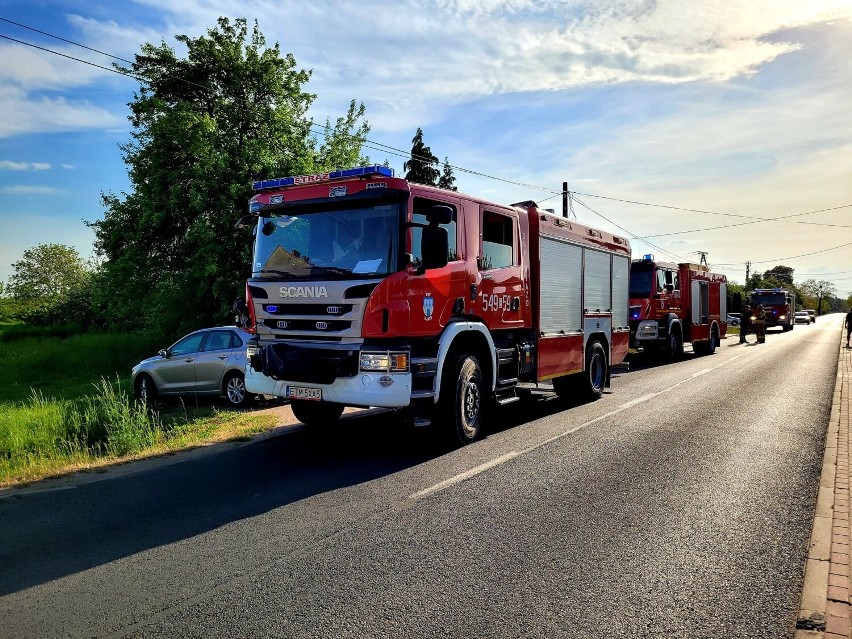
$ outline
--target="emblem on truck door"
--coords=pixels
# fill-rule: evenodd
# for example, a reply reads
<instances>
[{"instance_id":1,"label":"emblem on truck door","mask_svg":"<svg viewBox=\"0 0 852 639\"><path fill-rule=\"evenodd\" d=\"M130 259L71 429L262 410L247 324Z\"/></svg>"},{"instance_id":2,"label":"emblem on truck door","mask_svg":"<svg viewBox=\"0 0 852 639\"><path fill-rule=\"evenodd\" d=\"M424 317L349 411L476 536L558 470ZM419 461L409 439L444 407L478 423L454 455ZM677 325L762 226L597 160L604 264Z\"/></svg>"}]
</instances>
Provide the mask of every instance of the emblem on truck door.
<instances>
[{"instance_id":1,"label":"emblem on truck door","mask_svg":"<svg viewBox=\"0 0 852 639\"><path fill-rule=\"evenodd\" d=\"M424 316L426 321L430 321L432 318L434 307L434 299L432 298L430 293L426 293L423 299L423 308Z\"/></svg>"}]
</instances>

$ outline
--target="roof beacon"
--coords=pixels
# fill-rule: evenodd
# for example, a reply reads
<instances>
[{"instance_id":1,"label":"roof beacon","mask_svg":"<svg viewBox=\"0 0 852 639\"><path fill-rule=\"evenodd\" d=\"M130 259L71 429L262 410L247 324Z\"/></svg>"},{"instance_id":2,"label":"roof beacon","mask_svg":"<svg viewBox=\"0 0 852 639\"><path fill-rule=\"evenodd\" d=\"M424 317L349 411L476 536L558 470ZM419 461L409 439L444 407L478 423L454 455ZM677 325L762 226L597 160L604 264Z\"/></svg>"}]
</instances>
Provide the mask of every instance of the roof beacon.
<instances>
[{"instance_id":1,"label":"roof beacon","mask_svg":"<svg viewBox=\"0 0 852 639\"><path fill-rule=\"evenodd\" d=\"M280 188L282 187L315 183L357 177L379 176L394 177L394 169L379 165L360 167L323 173L287 177L253 182L253 189L257 191Z\"/></svg>"}]
</instances>

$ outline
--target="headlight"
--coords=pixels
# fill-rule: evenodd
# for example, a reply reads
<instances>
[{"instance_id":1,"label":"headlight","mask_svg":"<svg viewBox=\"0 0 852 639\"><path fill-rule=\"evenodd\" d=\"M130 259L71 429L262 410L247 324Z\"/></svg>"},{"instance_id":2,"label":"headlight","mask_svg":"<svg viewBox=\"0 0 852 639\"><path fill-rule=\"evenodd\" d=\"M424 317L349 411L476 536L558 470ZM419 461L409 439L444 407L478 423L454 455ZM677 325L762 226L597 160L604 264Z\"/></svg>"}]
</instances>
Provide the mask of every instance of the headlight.
<instances>
[{"instance_id":1,"label":"headlight","mask_svg":"<svg viewBox=\"0 0 852 639\"><path fill-rule=\"evenodd\" d=\"M779 318L779 320L784 320L786 319L786 315L780 315Z\"/></svg>"},{"instance_id":2,"label":"headlight","mask_svg":"<svg viewBox=\"0 0 852 639\"><path fill-rule=\"evenodd\" d=\"M407 352L394 352L376 353L362 352L360 358L360 369L363 371L383 371L400 372L407 371L409 367L409 356Z\"/></svg>"}]
</instances>

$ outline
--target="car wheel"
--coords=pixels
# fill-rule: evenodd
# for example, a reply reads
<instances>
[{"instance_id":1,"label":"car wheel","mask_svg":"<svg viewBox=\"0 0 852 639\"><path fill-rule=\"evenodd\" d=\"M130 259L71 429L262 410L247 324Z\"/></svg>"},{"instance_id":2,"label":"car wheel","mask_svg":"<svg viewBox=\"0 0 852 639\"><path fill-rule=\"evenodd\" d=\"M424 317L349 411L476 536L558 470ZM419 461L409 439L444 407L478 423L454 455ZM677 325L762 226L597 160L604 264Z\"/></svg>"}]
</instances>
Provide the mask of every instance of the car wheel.
<instances>
[{"instance_id":1,"label":"car wheel","mask_svg":"<svg viewBox=\"0 0 852 639\"><path fill-rule=\"evenodd\" d=\"M242 407L248 404L251 398L245 387L244 374L237 372L228 374L223 382L223 393L228 404L234 407Z\"/></svg>"},{"instance_id":2,"label":"car wheel","mask_svg":"<svg viewBox=\"0 0 852 639\"><path fill-rule=\"evenodd\" d=\"M144 404L153 404L156 400L158 393L156 385L150 375L143 373L137 377L134 390L137 400Z\"/></svg>"}]
</instances>

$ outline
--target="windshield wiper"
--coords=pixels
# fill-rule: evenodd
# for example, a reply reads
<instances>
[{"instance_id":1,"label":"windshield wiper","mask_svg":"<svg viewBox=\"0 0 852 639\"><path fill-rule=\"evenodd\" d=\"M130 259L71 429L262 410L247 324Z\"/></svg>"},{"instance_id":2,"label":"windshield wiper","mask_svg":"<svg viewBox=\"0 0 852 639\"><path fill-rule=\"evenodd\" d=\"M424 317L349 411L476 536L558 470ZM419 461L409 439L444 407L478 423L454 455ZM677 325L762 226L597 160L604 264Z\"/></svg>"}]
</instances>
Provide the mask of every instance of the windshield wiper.
<instances>
[{"instance_id":1,"label":"windshield wiper","mask_svg":"<svg viewBox=\"0 0 852 639\"><path fill-rule=\"evenodd\" d=\"M347 276L352 274L352 270L333 266L324 266L312 265L312 268L339 275Z\"/></svg>"},{"instance_id":2,"label":"windshield wiper","mask_svg":"<svg viewBox=\"0 0 852 639\"><path fill-rule=\"evenodd\" d=\"M285 277L289 279L294 279L298 277L291 272L275 269L263 269L259 272L262 274L271 274L280 276Z\"/></svg>"}]
</instances>

